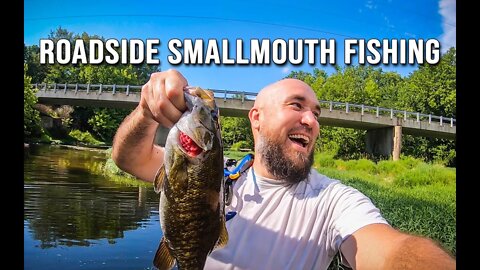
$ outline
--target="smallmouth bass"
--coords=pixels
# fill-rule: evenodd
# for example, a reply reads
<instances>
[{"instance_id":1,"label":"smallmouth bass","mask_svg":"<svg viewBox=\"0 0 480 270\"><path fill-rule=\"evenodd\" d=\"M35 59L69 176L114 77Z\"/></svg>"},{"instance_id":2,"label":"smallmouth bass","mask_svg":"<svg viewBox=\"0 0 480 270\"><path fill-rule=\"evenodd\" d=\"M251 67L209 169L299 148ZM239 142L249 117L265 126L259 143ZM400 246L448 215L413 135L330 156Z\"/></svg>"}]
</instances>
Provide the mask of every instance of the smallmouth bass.
<instances>
[{"instance_id":1,"label":"smallmouth bass","mask_svg":"<svg viewBox=\"0 0 480 270\"><path fill-rule=\"evenodd\" d=\"M159 269L171 269L176 263L179 270L196 269L203 269L207 257L214 249L224 247L228 241L228 235L225 225L225 215L223 161L223 148L220 131L219 120L219 112L212 92L197 88L188 88L184 93L187 109L168 134L164 150L164 164L159 170L154 181L154 189L160 196L159 210L161 227L164 234L154 259L154 265Z\"/></svg>"}]
</instances>

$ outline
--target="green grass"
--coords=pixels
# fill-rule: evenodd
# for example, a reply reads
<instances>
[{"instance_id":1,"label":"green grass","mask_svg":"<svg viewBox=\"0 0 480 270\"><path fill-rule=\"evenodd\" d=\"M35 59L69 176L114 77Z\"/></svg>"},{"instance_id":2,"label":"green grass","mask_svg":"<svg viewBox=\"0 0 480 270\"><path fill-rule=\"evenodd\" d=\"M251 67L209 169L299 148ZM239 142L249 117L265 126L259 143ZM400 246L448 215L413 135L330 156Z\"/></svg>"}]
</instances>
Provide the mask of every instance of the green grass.
<instances>
[{"instance_id":1,"label":"green grass","mask_svg":"<svg viewBox=\"0 0 480 270\"><path fill-rule=\"evenodd\" d=\"M251 153L253 154L253 152L245 152L229 150L224 150L224 156L228 158L232 158L238 160L239 160L248 154Z\"/></svg>"},{"instance_id":2,"label":"green grass","mask_svg":"<svg viewBox=\"0 0 480 270\"><path fill-rule=\"evenodd\" d=\"M404 171L395 177L393 183L398 186L407 187L419 186L430 185L439 183L440 184L448 185L455 184L456 177L456 171L449 170L442 166L437 164L431 165L423 164L419 164L418 166L411 169L407 171Z\"/></svg>"},{"instance_id":3,"label":"green grass","mask_svg":"<svg viewBox=\"0 0 480 270\"><path fill-rule=\"evenodd\" d=\"M328 155L316 154L314 166L319 172L342 182L359 190L369 197L372 201L381 211L383 215L391 225L400 230L416 235L429 237L436 241L454 256L456 256L456 170L452 168L447 168L437 164L427 164L419 160L408 157L398 161L386 160L376 163L366 160L336 160L332 163Z\"/></svg>"},{"instance_id":4,"label":"green grass","mask_svg":"<svg viewBox=\"0 0 480 270\"><path fill-rule=\"evenodd\" d=\"M127 173L119 168L115 163L111 157L112 147L102 151L105 153L106 160L105 163L101 166L97 168L90 168L91 172L99 175L103 175L108 180L124 186L132 186L136 187L140 186L145 187L151 187L152 184L141 180L132 175Z\"/></svg>"}]
</instances>

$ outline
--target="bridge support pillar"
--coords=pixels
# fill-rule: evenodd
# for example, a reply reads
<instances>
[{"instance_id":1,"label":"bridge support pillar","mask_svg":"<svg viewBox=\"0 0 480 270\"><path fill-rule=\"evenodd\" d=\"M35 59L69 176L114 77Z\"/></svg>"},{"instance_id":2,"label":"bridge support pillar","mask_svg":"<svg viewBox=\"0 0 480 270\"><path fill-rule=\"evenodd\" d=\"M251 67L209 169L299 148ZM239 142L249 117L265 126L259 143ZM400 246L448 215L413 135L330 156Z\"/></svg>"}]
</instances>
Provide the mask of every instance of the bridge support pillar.
<instances>
[{"instance_id":1,"label":"bridge support pillar","mask_svg":"<svg viewBox=\"0 0 480 270\"><path fill-rule=\"evenodd\" d=\"M398 125L396 126L394 126L394 130L393 147L393 151L392 156L394 161L399 160L400 158L401 149L402 135L402 126Z\"/></svg>"},{"instance_id":2,"label":"bridge support pillar","mask_svg":"<svg viewBox=\"0 0 480 270\"><path fill-rule=\"evenodd\" d=\"M401 148L401 143L402 131L401 126L396 126L394 127L389 127L385 128L373 129L367 131L366 140L366 149L368 153L378 156L393 156L393 160L398 160L400 156Z\"/></svg>"},{"instance_id":3,"label":"bridge support pillar","mask_svg":"<svg viewBox=\"0 0 480 270\"><path fill-rule=\"evenodd\" d=\"M159 127L157 129L154 142L162 147L166 145L165 144L168 133L170 129L159 125Z\"/></svg>"}]
</instances>

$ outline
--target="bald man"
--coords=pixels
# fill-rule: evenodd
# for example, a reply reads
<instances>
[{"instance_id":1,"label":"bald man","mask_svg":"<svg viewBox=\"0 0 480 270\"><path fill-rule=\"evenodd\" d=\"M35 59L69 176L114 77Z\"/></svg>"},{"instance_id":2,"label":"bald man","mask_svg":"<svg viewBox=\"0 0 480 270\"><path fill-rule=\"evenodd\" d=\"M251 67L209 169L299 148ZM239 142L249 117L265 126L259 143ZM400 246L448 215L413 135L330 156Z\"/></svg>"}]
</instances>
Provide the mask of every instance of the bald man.
<instances>
[{"instance_id":1,"label":"bald man","mask_svg":"<svg viewBox=\"0 0 480 270\"><path fill-rule=\"evenodd\" d=\"M403 233L390 226L370 199L357 190L320 174L312 168L315 142L319 134L319 118L321 111L316 95L308 85L297 79L283 79L266 87L259 92L254 105L249 114L255 145L255 158L252 168L237 180L233 189L233 198L226 211L237 214L227 222L229 241L226 247L214 251L207 259L205 269L327 269L334 256L340 251L342 263L355 269L456 269L455 260L432 240ZM121 123L114 140L112 158L121 169L146 181L153 181L155 173L163 163L164 148L154 144L155 133L159 125L172 128L186 108L183 98L183 90L189 83L178 71L170 70L153 74L148 82L143 86L139 106Z\"/></svg>"}]
</instances>

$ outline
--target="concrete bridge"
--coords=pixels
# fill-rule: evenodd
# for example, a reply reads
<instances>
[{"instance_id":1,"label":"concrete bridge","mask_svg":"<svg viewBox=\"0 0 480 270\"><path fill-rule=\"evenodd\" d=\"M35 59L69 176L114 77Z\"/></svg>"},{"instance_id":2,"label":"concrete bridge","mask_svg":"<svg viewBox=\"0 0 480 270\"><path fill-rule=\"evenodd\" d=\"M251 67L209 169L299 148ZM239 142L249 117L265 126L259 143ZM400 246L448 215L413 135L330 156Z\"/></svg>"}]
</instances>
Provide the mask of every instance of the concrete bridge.
<instances>
[{"instance_id":1,"label":"concrete bridge","mask_svg":"<svg viewBox=\"0 0 480 270\"><path fill-rule=\"evenodd\" d=\"M367 130L367 151L374 154L393 155L393 159L398 159L400 154L402 134L449 139L454 141L456 137L456 119L415 112L357 104L329 101L319 101L322 109L319 121L322 126L333 126ZM141 86L131 85L74 84L31 84L37 90L36 94L39 103L46 104L122 108L132 109L136 107L140 99ZM240 91L208 89L215 93L216 102L220 109L220 114L224 116L247 117L248 112L253 105L257 93ZM157 141L164 142L167 131L162 129L158 136Z\"/></svg>"}]
</instances>

